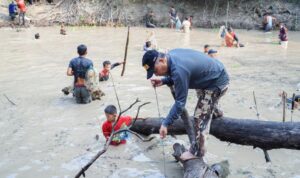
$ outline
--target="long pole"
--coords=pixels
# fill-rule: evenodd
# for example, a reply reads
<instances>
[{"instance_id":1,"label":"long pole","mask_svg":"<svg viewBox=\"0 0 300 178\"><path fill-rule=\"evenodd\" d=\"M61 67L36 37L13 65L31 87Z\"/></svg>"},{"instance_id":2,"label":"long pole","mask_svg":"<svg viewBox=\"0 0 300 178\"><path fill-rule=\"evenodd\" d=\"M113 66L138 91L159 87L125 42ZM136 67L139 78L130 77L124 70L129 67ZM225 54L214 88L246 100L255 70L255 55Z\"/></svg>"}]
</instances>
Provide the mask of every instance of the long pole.
<instances>
[{"instance_id":1,"label":"long pole","mask_svg":"<svg viewBox=\"0 0 300 178\"><path fill-rule=\"evenodd\" d=\"M256 114L259 121L260 118L260 114L259 114L256 100L255 92L253 90L253 96L256 112ZM269 155L267 151L268 150L262 149L263 150L266 162L271 162L270 156Z\"/></svg>"},{"instance_id":2,"label":"long pole","mask_svg":"<svg viewBox=\"0 0 300 178\"><path fill-rule=\"evenodd\" d=\"M121 74L122 77L124 75L125 69L127 58L128 49L129 41L130 30L130 26L128 26L127 35L126 43L125 48L124 58L124 62Z\"/></svg>"},{"instance_id":3,"label":"long pole","mask_svg":"<svg viewBox=\"0 0 300 178\"><path fill-rule=\"evenodd\" d=\"M283 122L285 122L286 114L286 99L287 95L285 91L282 92L282 97L283 111Z\"/></svg>"},{"instance_id":4,"label":"long pole","mask_svg":"<svg viewBox=\"0 0 300 178\"><path fill-rule=\"evenodd\" d=\"M294 99L295 101L295 93L293 93L292 101L291 110L291 122L293 122L293 115L295 104Z\"/></svg>"},{"instance_id":5,"label":"long pole","mask_svg":"<svg viewBox=\"0 0 300 178\"><path fill-rule=\"evenodd\" d=\"M119 109L120 113L121 111L121 107L120 103L116 89L112 74L109 72L110 77L111 75L111 79L113 86L114 92L116 97Z\"/></svg>"},{"instance_id":6,"label":"long pole","mask_svg":"<svg viewBox=\"0 0 300 178\"><path fill-rule=\"evenodd\" d=\"M166 178L166 168L165 153L164 142L162 139L163 151L163 159L164 173L164 177ZM157 94L156 87L154 87L155 94L156 98L156 102L158 113L159 118L161 118L161 115L159 107L158 95Z\"/></svg>"}]
</instances>

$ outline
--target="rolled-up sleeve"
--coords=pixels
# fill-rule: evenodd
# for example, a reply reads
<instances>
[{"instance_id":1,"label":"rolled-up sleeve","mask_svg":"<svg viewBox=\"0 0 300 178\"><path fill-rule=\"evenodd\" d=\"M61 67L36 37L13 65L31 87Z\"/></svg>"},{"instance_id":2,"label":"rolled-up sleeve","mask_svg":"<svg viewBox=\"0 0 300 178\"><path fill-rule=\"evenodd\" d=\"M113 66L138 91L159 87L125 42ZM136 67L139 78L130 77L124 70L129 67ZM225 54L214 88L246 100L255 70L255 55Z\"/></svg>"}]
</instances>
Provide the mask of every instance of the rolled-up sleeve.
<instances>
[{"instance_id":1,"label":"rolled-up sleeve","mask_svg":"<svg viewBox=\"0 0 300 178\"><path fill-rule=\"evenodd\" d=\"M183 72L179 74L177 71L174 76L172 78L175 84L175 102L172 107L169 113L166 118L162 121L162 124L167 127L168 126L172 124L182 113L185 106L188 93L189 83L189 79L188 74Z\"/></svg>"}]
</instances>

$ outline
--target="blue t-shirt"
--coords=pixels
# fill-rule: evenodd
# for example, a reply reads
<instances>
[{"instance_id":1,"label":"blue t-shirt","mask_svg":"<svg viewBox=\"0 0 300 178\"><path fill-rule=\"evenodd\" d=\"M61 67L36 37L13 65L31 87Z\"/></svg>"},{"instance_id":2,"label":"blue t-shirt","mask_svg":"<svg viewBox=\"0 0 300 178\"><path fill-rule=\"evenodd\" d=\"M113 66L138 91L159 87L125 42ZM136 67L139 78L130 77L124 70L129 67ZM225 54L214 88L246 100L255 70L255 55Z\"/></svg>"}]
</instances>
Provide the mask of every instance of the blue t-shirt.
<instances>
[{"instance_id":1,"label":"blue t-shirt","mask_svg":"<svg viewBox=\"0 0 300 178\"><path fill-rule=\"evenodd\" d=\"M69 64L69 67L72 68L74 77L74 83L78 82L77 81L77 78L80 78L85 79L86 73L89 69L93 68L93 62L89 59L82 57L77 57L72 59Z\"/></svg>"},{"instance_id":2,"label":"blue t-shirt","mask_svg":"<svg viewBox=\"0 0 300 178\"><path fill-rule=\"evenodd\" d=\"M17 11L17 7L16 4L12 3L11 4L10 3L8 8L9 10L9 14L13 14Z\"/></svg>"},{"instance_id":3,"label":"blue t-shirt","mask_svg":"<svg viewBox=\"0 0 300 178\"><path fill-rule=\"evenodd\" d=\"M175 88L175 103L172 107L168 115L164 121L163 120L163 125L167 126L173 123L174 120L178 118L181 114L185 106L187 98L188 93L188 89L205 89L209 90L222 89L229 84L229 77L223 64L218 60L210 57L201 52L195 50L189 49L175 49L170 51L167 55L168 63L168 76L162 79L163 84L172 85L174 84Z\"/></svg>"}]
</instances>

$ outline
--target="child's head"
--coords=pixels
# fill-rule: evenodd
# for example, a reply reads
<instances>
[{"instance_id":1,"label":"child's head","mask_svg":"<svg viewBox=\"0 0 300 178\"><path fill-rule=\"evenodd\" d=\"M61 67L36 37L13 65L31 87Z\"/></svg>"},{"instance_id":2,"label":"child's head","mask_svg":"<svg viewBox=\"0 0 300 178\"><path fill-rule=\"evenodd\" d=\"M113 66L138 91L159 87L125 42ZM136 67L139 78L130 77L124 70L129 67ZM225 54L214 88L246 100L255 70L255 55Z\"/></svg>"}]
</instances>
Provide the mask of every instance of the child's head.
<instances>
[{"instance_id":1,"label":"child's head","mask_svg":"<svg viewBox=\"0 0 300 178\"><path fill-rule=\"evenodd\" d=\"M151 41L147 41L145 45L147 47L145 48L150 48L151 46Z\"/></svg>"},{"instance_id":2,"label":"child's head","mask_svg":"<svg viewBox=\"0 0 300 178\"><path fill-rule=\"evenodd\" d=\"M106 117L108 121L113 122L116 120L117 114L117 110L115 106L113 105L108 105L104 110Z\"/></svg>"},{"instance_id":3,"label":"child's head","mask_svg":"<svg viewBox=\"0 0 300 178\"><path fill-rule=\"evenodd\" d=\"M209 49L210 46L207 44L205 45L204 46L204 53L208 53Z\"/></svg>"},{"instance_id":4,"label":"child's head","mask_svg":"<svg viewBox=\"0 0 300 178\"><path fill-rule=\"evenodd\" d=\"M233 32L233 28L229 26L227 29L227 30L229 33Z\"/></svg>"},{"instance_id":5,"label":"child's head","mask_svg":"<svg viewBox=\"0 0 300 178\"><path fill-rule=\"evenodd\" d=\"M103 64L103 68L108 69L106 70L110 70L111 66L111 62L107 60L108 61L104 61Z\"/></svg>"}]
</instances>

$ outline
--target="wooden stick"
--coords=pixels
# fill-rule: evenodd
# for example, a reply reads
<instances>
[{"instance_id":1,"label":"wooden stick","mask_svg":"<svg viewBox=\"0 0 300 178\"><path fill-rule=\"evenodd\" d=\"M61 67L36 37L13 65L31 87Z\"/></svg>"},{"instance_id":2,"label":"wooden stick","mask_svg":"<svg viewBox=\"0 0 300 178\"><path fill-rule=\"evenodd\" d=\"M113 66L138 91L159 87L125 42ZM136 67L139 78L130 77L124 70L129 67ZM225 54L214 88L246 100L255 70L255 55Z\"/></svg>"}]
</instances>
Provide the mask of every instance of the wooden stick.
<instances>
[{"instance_id":1,"label":"wooden stick","mask_svg":"<svg viewBox=\"0 0 300 178\"><path fill-rule=\"evenodd\" d=\"M291 122L293 122L293 115L295 104L294 99L295 101L295 93L293 93L291 107Z\"/></svg>"},{"instance_id":2,"label":"wooden stick","mask_svg":"<svg viewBox=\"0 0 300 178\"><path fill-rule=\"evenodd\" d=\"M259 114L256 100L255 91L253 91L253 97L255 106L256 114L259 121L260 118L260 114Z\"/></svg>"},{"instance_id":3,"label":"wooden stick","mask_svg":"<svg viewBox=\"0 0 300 178\"><path fill-rule=\"evenodd\" d=\"M6 94L3 94L6 99L13 105L17 105L12 101L10 100Z\"/></svg>"},{"instance_id":4,"label":"wooden stick","mask_svg":"<svg viewBox=\"0 0 300 178\"><path fill-rule=\"evenodd\" d=\"M253 91L253 96L255 105L256 113L258 120L260 119L260 114L259 114L256 100L255 91ZM263 150L266 162L270 162L270 160L271 162L270 157L266 149L261 149Z\"/></svg>"},{"instance_id":5,"label":"wooden stick","mask_svg":"<svg viewBox=\"0 0 300 178\"><path fill-rule=\"evenodd\" d=\"M284 90L282 93L282 97L283 111L283 122L285 122L286 114L286 100L287 94Z\"/></svg>"},{"instance_id":6,"label":"wooden stick","mask_svg":"<svg viewBox=\"0 0 300 178\"><path fill-rule=\"evenodd\" d=\"M115 126L116 124L119 120L120 116L128 110L134 105L138 102L141 102L137 99L134 103L130 105L127 109L121 112L120 113L116 122L114 123L112 132L108 140L104 146L104 148L95 155L90 162L83 167L77 174L75 177L75 178L79 178L82 174L85 178L85 172L100 156L106 152L114 136L115 135L119 133L127 131L133 134L143 141L143 142L147 142L150 141L156 137L153 137L145 138L140 135L137 133L131 130L129 130L134 124L138 117L141 107L142 107L150 103L151 102L148 102L141 104L138 108L136 116L134 120L131 125L127 128L116 131L114 131Z\"/></svg>"},{"instance_id":7,"label":"wooden stick","mask_svg":"<svg viewBox=\"0 0 300 178\"><path fill-rule=\"evenodd\" d=\"M121 74L122 77L124 75L127 58L127 55L129 42L130 28L130 26L128 26L127 38L125 47L124 62Z\"/></svg>"}]
</instances>

